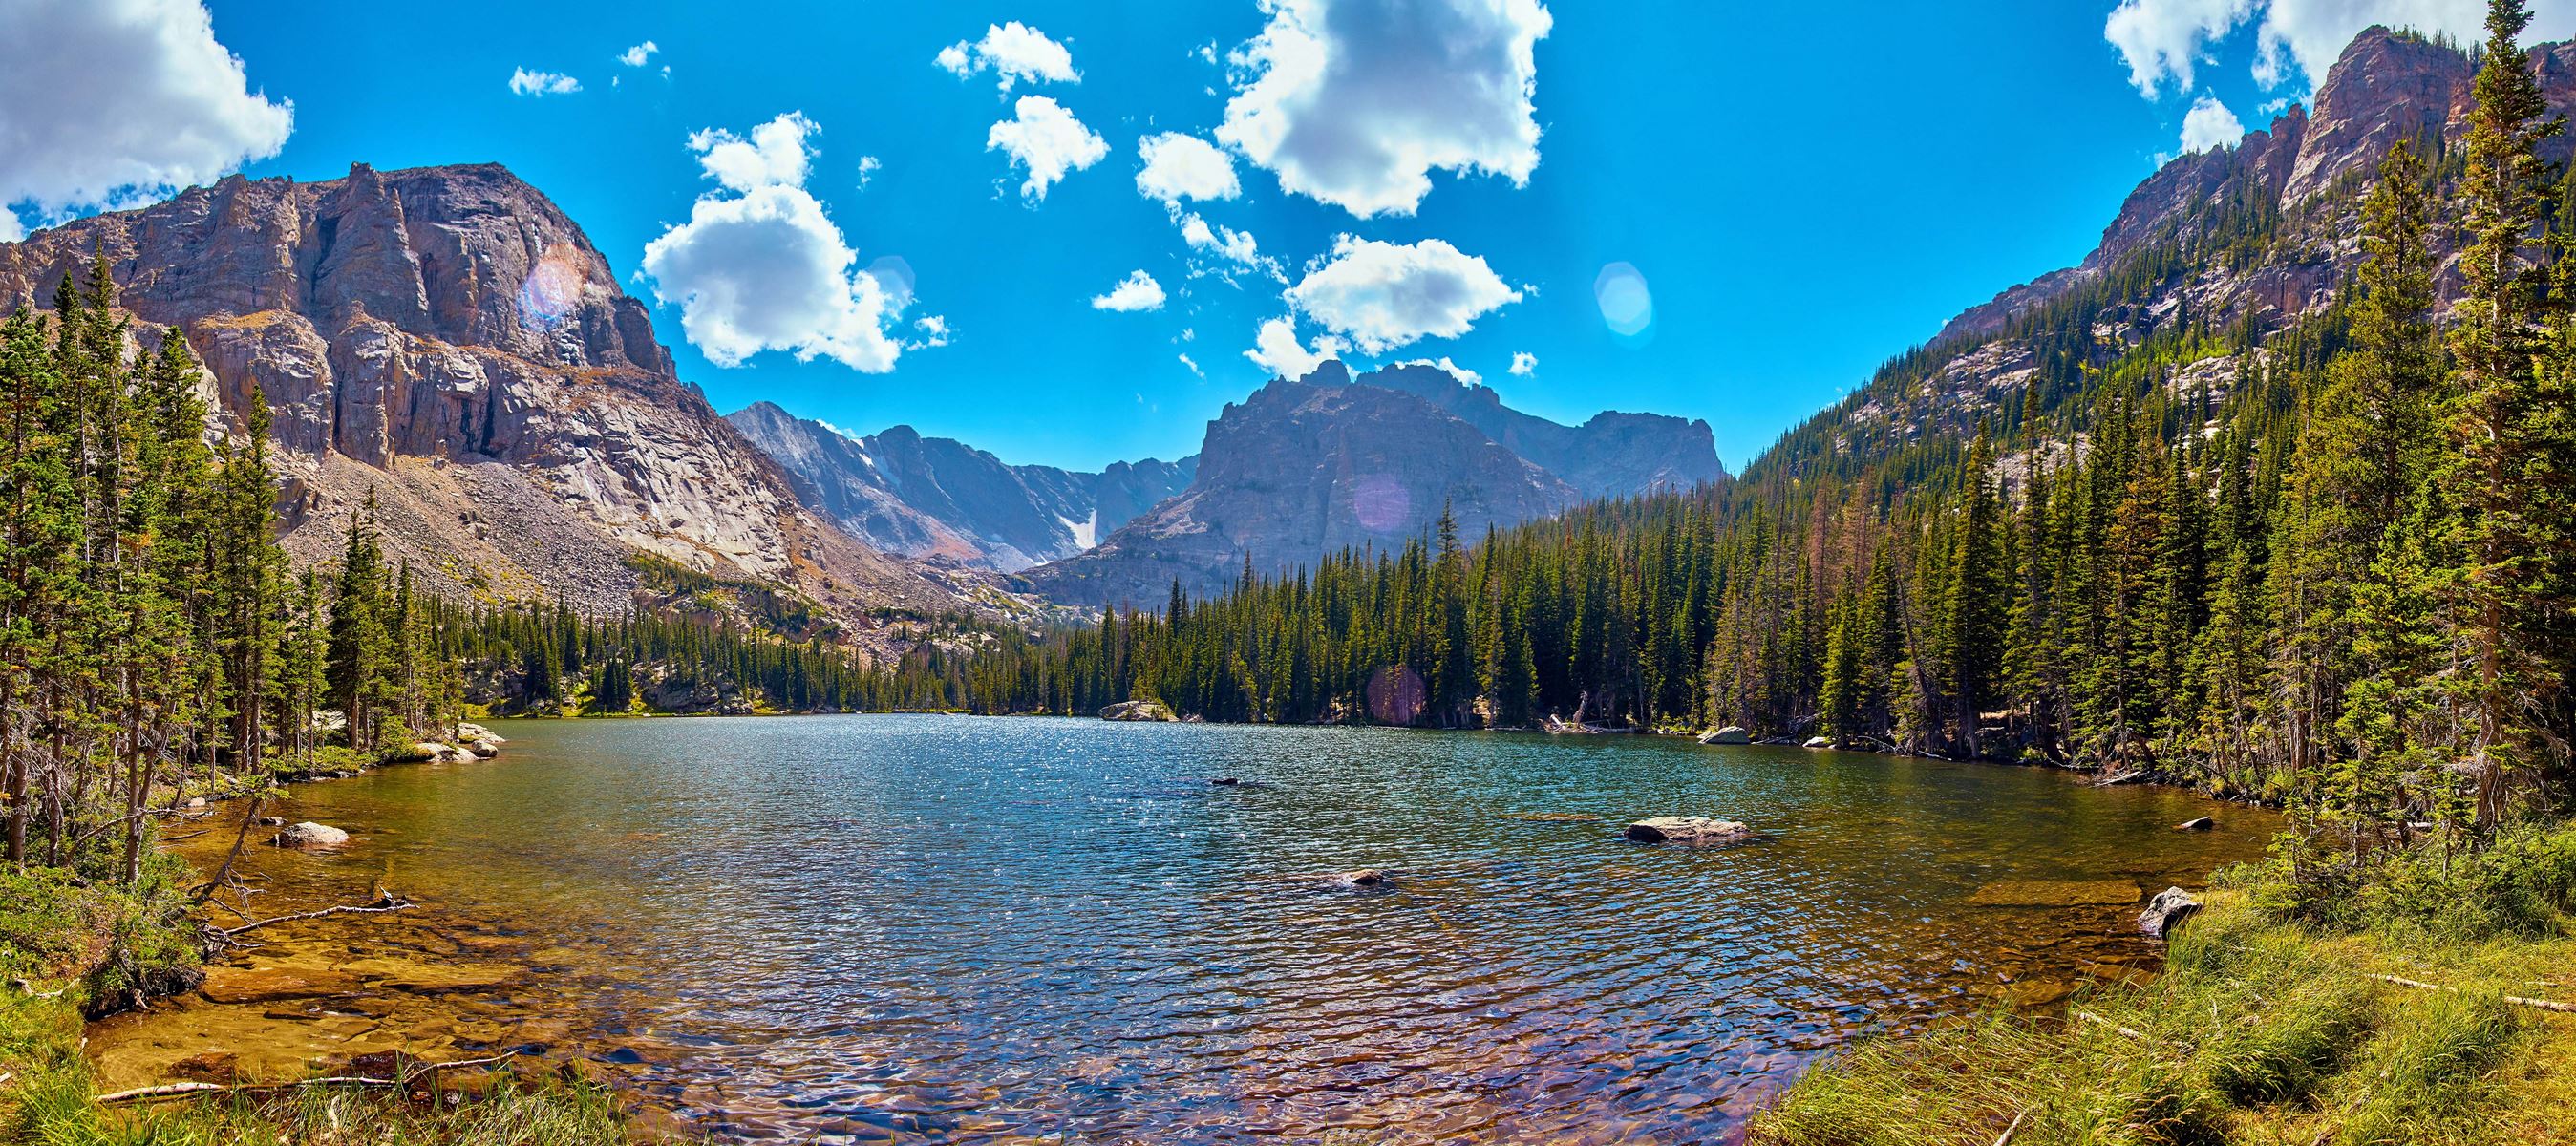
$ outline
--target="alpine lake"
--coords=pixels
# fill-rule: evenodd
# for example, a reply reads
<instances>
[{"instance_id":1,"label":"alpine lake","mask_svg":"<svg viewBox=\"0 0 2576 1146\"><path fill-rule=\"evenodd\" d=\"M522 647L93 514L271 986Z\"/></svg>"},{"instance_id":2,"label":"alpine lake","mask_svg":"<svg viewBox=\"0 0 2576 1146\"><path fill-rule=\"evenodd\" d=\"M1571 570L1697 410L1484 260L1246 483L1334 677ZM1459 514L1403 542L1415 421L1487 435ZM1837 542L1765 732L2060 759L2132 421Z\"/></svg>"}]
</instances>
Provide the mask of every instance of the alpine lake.
<instances>
[{"instance_id":1,"label":"alpine lake","mask_svg":"<svg viewBox=\"0 0 2576 1146\"><path fill-rule=\"evenodd\" d=\"M2154 974L2161 951L2134 923L2149 895L2262 854L2274 816L2164 788L2099 788L2050 770L1672 739L903 715L824 717L493 722L505 754L473 764L409 765L294 788L263 811L348 829L348 847L307 853L252 843L253 914L275 915L399 891L415 908L271 926L196 993L92 1025L89 1046L106 1089L221 1072L274 1081L387 1049L445 1061L507 1052L592 1064L656 1124L723 1138L837 1142L1722 1142L1805 1065L1854 1038L2008 1008L2047 1010L2093 983ZM1734 846L1687 848L1625 841L1626 822L1662 815L1725 816L1757 831ZM248 807L238 802L169 831L201 869L218 865Z\"/></svg>"}]
</instances>

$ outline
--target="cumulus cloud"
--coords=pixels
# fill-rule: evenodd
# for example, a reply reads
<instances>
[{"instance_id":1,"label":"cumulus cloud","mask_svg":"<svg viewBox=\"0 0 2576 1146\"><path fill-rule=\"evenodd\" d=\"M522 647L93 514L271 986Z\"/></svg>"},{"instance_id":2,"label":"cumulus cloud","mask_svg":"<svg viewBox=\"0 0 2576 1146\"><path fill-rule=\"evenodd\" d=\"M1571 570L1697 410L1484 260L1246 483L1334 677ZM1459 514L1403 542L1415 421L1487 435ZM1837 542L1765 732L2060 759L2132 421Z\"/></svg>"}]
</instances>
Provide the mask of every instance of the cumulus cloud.
<instances>
[{"instance_id":1,"label":"cumulus cloud","mask_svg":"<svg viewBox=\"0 0 2576 1146\"><path fill-rule=\"evenodd\" d=\"M2311 85L2319 82L2353 37L2374 24L2447 34L2466 43L2482 40L2486 4L2479 0L2123 0L2106 21L2105 37L2120 51L2134 85L2153 98L2169 80L2178 93L2194 87L2196 65L2209 62L2214 46L2248 24L2256 24L2258 49L2252 75L2267 88L2300 79ZM2526 43L2576 36L2576 5L2542 6L2525 38Z\"/></svg>"},{"instance_id":2,"label":"cumulus cloud","mask_svg":"<svg viewBox=\"0 0 2576 1146\"><path fill-rule=\"evenodd\" d=\"M1043 200L1051 186L1071 171L1087 168L1107 156L1107 142L1049 96L1022 96L1015 104L1015 118L994 123L988 133L987 150L1004 150L1013 164L1028 172L1020 192L1029 200Z\"/></svg>"},{"instance_id":3,"label":"cumulus cloud","mask_svg":"<svg viewBox=\"0 0 2576 1146\"><path fill-rule=\"evenodd\" d=\"M1529 376L1535 373L1536 361L1534 354L1526 352L1514 352L1508 373L1515 376Z\"/></svg>"},{"instance_id":4,"label":"cumulus cloud","mask_svg":"<svg viewBox=\"0 0 2576 1146\"><path fill-rule=\"evenodd\" d=\"M747 192L767 185L800 186L805 182L809 163L808 137L820 129L800 111L790 111L754 128L747 137L722 128L707 128L689 135L688 148L697 153L704 173L728 189Z\"/></svg>"},{"instance_id":5,"label":"cumulus cloud","mask_svg":"<svg viewBox=\"0 0 2576 1146\"><path fill-rule=\"evenodd\" d=\"M875 155L862 155L857 163L857 186L864 191L871 183L875 172L881 169L882 163Z\"/></svg>"},{"instance_id":6,"label":"cumulus cloud","mask_svg":"<svg viewBox=\"0 0 2576 1146\"><path fill-rule=\"evenodd\" d=\"M23 222L14 211L4 206L0 206L0 242L15 242L25 238L25 229Z\"/></svg>"},{"instance_id":7,"label":"cumulus cloud","mask_svg":"<svg viewBox=\"0 0 2576 1146\"><path fill-rule=\"evenodd\" d=\"M1123 312L1131 312L1159 310L1167 300L1164 288L1144 270L1138 269L1108 292L1091 298L1091 305L1096 309Z\"/></svg>"},{"instance_id":8,"label":"cumulus cloud","mask_svg":"<svg viewBox=\"0 0 2576 1146\"><path fill-rule=\"evenodd\" d=\"M1338 357L1346 348L1342 340L1329 336L1319 337L1311 349L1299 339L1292 318L1282 317L1265 320L1257 329L1254 349L1245 351L1245 357L1279 377L1294 379L1308 374L1324 361Z\"/></svg>"},{"instance_id":9,"label":"cumulus cloud","mask_svg":"<svg viewBox=\"0 0 2576 1146\"><path fill-rule=\"evenodd\" d=\"M1173 220L1180 228L1185 242L1192 250L1204 252L1213 257L1215 266L1194 262L1191 268L1192 275L1215 274L1229 278L1235 271L1254 271L1283 283L1287 277L1277 260L1260 254L1257 239L1249 233L1220 225L1212 225L1199 215L1173 208Z\"/></svg>"},{"instance_id":10,"label":"cumulus cloud","mask_svg":"<svg viewBox=\"0 0 2576 1146\"><path fill-rule=\"evenodd\" d=\"M1019 81L1078 83L1080 79L1066 47L1037 30L1015 21L1002 25L990 25L981 40L961 41L939 51L933 63L963 79L990 69L998 77L1000 91L1007 93Z\"/></svg>"},{"instance_id":11,"label":"cumulus cloud","mask_svg":"<svg viewBox=\"0 0 2576 1146\"><path fill-rule=\"evenodd\" d=\"M2245 134L2244 126L2236 115L2216 98L2203 94L2185 114L2181 132L2181 147L2186 154L2235 145Z\"/></svg>"},{"instance_id":12,"label":"cumulus cloud","mask_svg":"<svg viewBox=\"0 0 2576 1146\"><path fill-rule=\"evenodd\" d=\"M516 68L507 84L513 94L538 97L578 93L581 89L581 83L574 77L560 73Z\"/></svg>"},{"instance_id":13,"label":"cumulus cloud","mask_svg":"<svg viewBox=\"0 0 2576 1146\"><path fill-rule=\"evenodd\" d=\"M659 51L658 45L653 40L646 40L627 49L616 58L627 67L643 67L648 59Z\"/></svg>"},{"instance_id":14,"label":"cumulus cloud","mask_svg":"<svg viewBox=\"0 0 2576 1146\"><path fill-rule=\"evenodd\" d=\"M1418 359L1398 363L1398 365L1434 367L1448 373L1463 384L1473 386L1481 383L1481 375L1477 372L1456 364L1452 358L1444 356L1438 360Z\"/></svg>"},{"instance_id":15,"label":"cumulus cloud","mask_svg":"<svg viewBox=\"0 0 2576 1146\"><path fill-rule=\"evenodd\" d=\"M720 128L695 132L688 138L706 176L720 185L694 202L689 221L669 229L646 245L642 267L659 303L680 307L684 336L718 366L735 366L765 350L789 350L802 361L824 356L864 372L891 371L901 351L945 344L947 325L934 315L914 321L919 338L903 343L892 334L911 298L911 276L899 259L882 259L864 271L851 269L857 255L803 184L811 163L807 140L820 129L800 113L790 111L742 136Z\"/></svg>"},{"instance_id":16,"label":"cumulus cloud","mask_svg":"<svg viewBox=\"0 0 2576 1146\"><path fill-rule=\"evenodd\" d=\"M35 221L87 208L136 206L277 154L293 128L292 105L249 89L243 62L215 39L211 16L201 0L24 0L0 5L0 241L16 237L25 225L7 204L27 209Z\"/></svg>"},{"instance_id":17,"label":"cumulus cloud","mask_svg":"<svg viewBox=\"0 0 2576 1146\"><path fill-rule=\"evenodd\" d=\"M1549 33L1553 17L1535 0L1451 0L1426 4L1399 0L1263 0L1270 20L1259 34L1228 55L1236 86L1216 138L1276 175L1283 189L1342 207L1358 217L1413 213L1429 190L1431 170L1493 174L1524 185L1538 162L1534 44Z\"/></svg>"},{"instance_id":18,"label":"cumulus cloud","mask_svg":"<svg viewBox=\"0 0 2576 1146\"><path fill-rule=\"evenodd\" d=\"M1173 205L1185 199L1230 200L1241 194L1232 157L1217 147L1194 136L1177 133L1164 133L1139 140L1139 151L1143 164L1135 180L1141 194Z\"/></svg>"},{"instance_id":19,"label":"cumulus cloud","mask_svg":"<svg viewBox=\"0 0 2576 1146\"><path fill-rule=\"evenodd\" d=\"M1443 240L1433 239L1402 245L1344 235L1335 240L1329 260L1285 292L1291 306L1366 353L1381 353L1428 337L1455 338L1468 332L1476 318L1524 296L1501 280L1482 257L1468 256Z\"/></svg>"}]
</instances>

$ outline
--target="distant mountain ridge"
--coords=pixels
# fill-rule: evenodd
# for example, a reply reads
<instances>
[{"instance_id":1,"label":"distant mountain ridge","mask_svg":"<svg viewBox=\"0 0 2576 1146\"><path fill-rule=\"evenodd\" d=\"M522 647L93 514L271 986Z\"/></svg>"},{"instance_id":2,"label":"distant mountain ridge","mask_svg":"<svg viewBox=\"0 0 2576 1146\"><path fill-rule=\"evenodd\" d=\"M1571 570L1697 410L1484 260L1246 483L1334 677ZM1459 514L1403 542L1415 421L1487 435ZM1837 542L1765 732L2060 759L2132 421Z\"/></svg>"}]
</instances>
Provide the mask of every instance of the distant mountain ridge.
<instances>
[{"instance_id":1,"label":"distant mountain ridge","mask_svg":"<svg viewBox=\"0 0 2576 1146\"><path fill-rule=\"evenodd\" d=\"M1231 583L1247 560L1264 572L1308 566L1330 551L1365 545L1391 548L1425 535L1446 508L1465 535L1557 514L1583 501L1678 489L1726 480L1707 423L1657 415L1604 414L1573 428L1507 408L1490 388L1466 384L1439 366L1403 364L1355 376L1339 361L1329 361L1299 380L1275 379L1210 422L1189 489L1110 534L1089 552L1030 570L1024 582L1039 595L1064 604L1158 606L1175 580L1192 595L1208 595Z\"/></svg>"},{"instance_id":2,"label":"distant mountain ridge","mask_svg":"<svg viewBox=\"0 0 2576 1146\"><path fill-rule=\"evenodd\" d=\"M807 499L854 536L883 549L938 563L1009 573L1079 553L1139 514L1185 489L1196 469L1196 458L1115 463L1096 475L1040 465L1009 465L987 452L950 439L924 437L908 425L854 438L818 421L797 418L765 400L726 417L745 437L798 479Z\"/></svg>"}]
</instances>

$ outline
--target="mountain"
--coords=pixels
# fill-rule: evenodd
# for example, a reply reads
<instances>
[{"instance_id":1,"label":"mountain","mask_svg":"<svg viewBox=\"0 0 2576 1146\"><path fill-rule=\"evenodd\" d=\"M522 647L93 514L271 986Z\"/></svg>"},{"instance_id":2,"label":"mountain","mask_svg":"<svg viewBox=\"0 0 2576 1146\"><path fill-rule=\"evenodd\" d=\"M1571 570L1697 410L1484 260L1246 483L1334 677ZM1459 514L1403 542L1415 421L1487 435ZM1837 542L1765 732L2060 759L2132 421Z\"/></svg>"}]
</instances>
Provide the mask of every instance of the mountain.
<instances>
[{"instance_id":1,"label":"mountain","mask_svg":"<svg viewBox=\"0 0 2576 1146\"><path fill-rule=\"evenodd\" d=\"M1035 465L1007 465L989 453L950 439L923 437L907 425L855 439L821 422L798 419L770 402L760 402L726 417L746 438L804 483L808 502L832 517L844 530L876 547L935 562L1010 573L1087 550L1103 535L1187 487L1197 461L1116 463L1097 475Z\"/></svg>"},{"instance_id":2,"label":"mountain","mask_svg":"<svg viewBox=\"0 0 2576 1146\"><path fill-rule=\"evenodd\" d=\"M458 596L562 598L591 613L622 611L674 565L725 580L787 588L852 619L874 608L942 609L955 597L918 571L853 540L800 502L794 478L766 458L676 375L642 305L625 294L600 251L547 197L495 164L380 172L359 164L345 178L315 183L233 177L153 206L79 220L0 247L0 307L48 305L60 280L103 256L140 342L183 336L205 366L211 406L235 433L255 402L268 406L285 480L286 547L302 561L336 556L352 508L374 496L391 547L438 588Z\"/></svg>"},{"instance_id":3,"label":"mountain","mask_svg":"<svg viewBox=\"0 0 2576 1146\"><path fill-rule=\"evenodd\" d=\"M2177 157L2129 193L2096 247L2081 263L2009 289L1953 318L1925 346L1901 356L1845 401L1819 414L1753 463L1744 476L1764 482L1845 471L1912 446L1972 434L1978 422L2034 403L2042 413L2090 392L2101 372L2124 355L2202 329L2234 332L2167 354L2160 382L2178 396L2206 390L2213 402L2229 397L2243 369L2268 360L2260 340L2331 308L2360 262L2359 206L2382 158L2401 139L2435 164L2463 139L2476 64L2460 50L2415 34L2374 27L2358 35L2329 70L2310 107L2293 106L2264 129L2248 132L2236 145ZM2537 75L2553 113L2576 111L2576 42L2532 48ZM2447 300L2459 290L2451 228L2437 228L2434 240L2445 262L2437 284ZM2544 158L2563 163L2576 148L2576 138L2563 133L2541 145Z\"/></svg>"},{"instance_id":4,"label":"mountain","mask_svg":"<svg viewBox=\"0 0 2576 1146\"><path fill-rule=\"evenodd\" d=\"M1272 381L1210 422L1189 489L1115 531L1089 552L1031 570L1024 579L1035 593L1064 604L1158 606L1175 580L1195 596L1216 592L1233 583L1247 559L1263 572L1310 565L1327 552L1364 545L1391 548L1427 534L1446 507L1468 541L1487 528L1557 515L1582 501L1723 480L1707 424L1651 415L1606 414L1573 428L1504 408L1489 388L1464 386L1438 366L1397 366L1353 377L1343 364L1329 361L1301 379ZM1580 481L1541 463L1532 453L1568 468Z\"/></svg>"}]
</instances>

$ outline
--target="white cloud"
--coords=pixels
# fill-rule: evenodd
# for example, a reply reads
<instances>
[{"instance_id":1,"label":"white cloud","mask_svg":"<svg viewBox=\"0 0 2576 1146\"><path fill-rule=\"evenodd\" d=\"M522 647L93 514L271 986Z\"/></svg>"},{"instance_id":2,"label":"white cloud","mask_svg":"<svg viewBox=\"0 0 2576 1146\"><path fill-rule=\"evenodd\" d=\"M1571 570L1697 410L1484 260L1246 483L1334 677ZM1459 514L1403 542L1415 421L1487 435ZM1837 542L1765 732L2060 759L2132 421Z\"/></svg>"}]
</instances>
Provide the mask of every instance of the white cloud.
<instances>
[{"instance_id":1,"label":"white cloud","mask_svg":"<svg viewBox=\"0 0 2576 1146\"><path fill-rule=\"evenodd\" d=\"M2245 134L2244 126L2236 115L2213 96L2201 95L2186 114L2181 129L2181 147L2186 154L2235 145Z\"/></svg>"},{"instance_id":2,"label":"white cloud","mask_svg":"<svg viewBox=\"0 0 2576 1146\"><path fill-rule=\"evenodd\" d=\"M1043 201L1050 186L1072 171L1087 168L1107 156L1107 142L1049 96L1023 96L1017 100L1015 118L994 123L988 134L987 149L1007 152L1013 164L1027 170L1028 176L1020 188L1024 198Z\"/></svg>"},{"instance_id":3,"label":"white cloud","mask_svg":"<svg viewBox=\"0 0 2576 1146\"><path fill-rule=\"evenodd\" d=\"M548 95L574 94L581 90L581 83L574 77L559 73L516 68L507 84L512 94L541 97Z\"/></svg>"},{"instance_id":4,"label":"white cloud","mask_svg":"<svg viewBox=\"0 0 2576 1146\"><path fill-rule=\"evenodd\" d=\"M2123 0L2106 21L2104 36L2119 50L2130 69L2132 84L2150 98L2156 95L2163 79L2171 77L2180 91L2193 87L2195 66L2202 60L2208 43L2222 37L2250 16L2257 0Z\"/></svg>"},{"instance_id":5,"label":"white cloud","mask_svg":"<svg viewBox=\"0 0 2576 1146\"><path fill-rule=\"evenodd\" d=\"M627 67L643 67L649 58L660 50L654 41L646 40L627 49L616 58Z\"/></svg>"},{"instance_id":6,"label":"white cloud","mask_svg":"<svg viewBox=\"0 0 2576 1146\"><path fill-rule=\"evenodd\" d=\"M989 25L986 34L978 41L961 41L939 51L933 63L963 79L988 69L997 74L1000 90L1007 93L1018 81L1078 83L1080 78L1066 47L1037 30L1015 21L1002 25Z\"/></svg>"},{"instance_id":7,"label":"white cloud","mask_svg":"<svg viewBox=\"0 0 2576 1146\"><path fill-rule=\"evenodd\" d=\"M15 242L24 238L26 232L23 222L14 211L4 206L0 206L0 242Z\"/></svg>"},{"instance_id":8,"label":"white cloud","mask_svg":"<svg viewBox=\"0 0 2576 1146\"><path fill-rule=\"evenodd\" d=\"M1426 366L1436 368L1448 373L1462 383L1471 386L1481 384L1481 375L1477 372L1456 364L1452 358L1445 356L1437 360L1419 359L1397 363L1406 366Z\"/></svg>"},{"instance_id":9,"label":"white cloud","mask_svg":"<svg viewBox=\"0 0 2576 1146\"><path fill-rule=\"evenodd\" d=\"M2153 98L2169 79L2177 93L2193 89L2196 65L2209 62L2215 45L2249 23L2257 26L2258 51L2252 72L2257 82L2266 88L2301 80L2313 87L2357 34L2374 25L2447 34L2466 44L2482 40L2486 4L2479 0L2123 0L2106 21L2105 37L2120 51L2135 87ZM2576 34L2576 5L2541 5L2524 42L2562 39Z\"/></svg>"},{"instance_id":10,"label":"white cloud","mask_svg":"<svg viewBox=\"0 0 2576 1146\"><path fill-rule=\"evenodd\" d=\"M1289 303L1365 353L1381 353L1427 337L1455 338L1469 331L1475 318L1524 297L1501 280L1482 257L1467 256L1443 240L1431 239L1404 246L1343 235L1335 239L1330 260L1285 292Z\"/></svg>"},{"instance_id":11,"label":"white cloud","mask_svg":"<svg viewBox=\"0 0 2576 1146\"><path fill-rule=\"evenodd\" d=\"M863 191L869 186L875 173L883 167L881 161L873 155L862 155L859 160L857 166L858 187Z\"/></svg>"},{"instance_id":12,"label":"white cloud","mask_svg":"<svg viewBox=\"0 0 2576 1146\"><path fill-rule=\"evenodd\" d=\"M1159 310L1167 300L1164 288L1144 270L1138 269L1107 293L1091 298L1091 305L1096 309L1124 312L1131 312Z\"/></svg>"},{"instance_id":13,"label":"white cloud","mask_svg":"<svg viewBox=\"0 0 2576 1146\"><path fill-rule=\"evenodd\" d=\"M249 90L243 63L216 40L209 11L199 0L23 0L0 4L0 217L0 232L15 233L25 224L4 205L20 204L35 221L89 207L122 207L140 204L277 154L293 128L293 105Z\"/></svg>"},{"instance_id":14,"label":"white cloud","mask_svg":"<svg viewBox=\"0 0 2576 1146\"><path fill-rule=\"evenodd\" d=\"M1529 376L1534 374L1537 360L1533 354L1526 352L1514 352L1508 371L1509 374L1517 376Z\"/></svg>"},{"instance_id":15,"label":"white cloud","mask_svg":"<svg viewBox=\"0 0 2576 1146\"><path fill-rule=\"evenodd\" d=\"M1430 189L1429 171L1494 174L1524 185L1538 162L1534 46L1551 29L1552 17L1536 0L1446 0L1434 4L1395 0L1262 0L1270 21L1259 34L1229 55L1236 89L1216 138L1277 175L1283 189L1342 207L1357 216L1413 213Z\"/></svg>"},{"instance_id":16,"label":"white cloud","mask_svg":"<svg viewBox=\"0 0 2576 1146\"><path fill-rule=\"evenodd\" d=\"M1139 151L1143 164L1135 180L1141 194L1173 205L1185 199L1228 200L1236 198L1241 190L1230 154L1194 136L1177 133L1164 133L1139 139Z\"/></svg>"},{"instance_id":17,"label":"white cloud","mask_svg":"<svg viewBox=\"0 0 2576 1146\"><path fill-rule=\"evenodd\" d=\"M1179 353L1176 358L1194 375L1203 378L1205 374L1203 369L1186 353Z\"/></svg>"},{"instance_id":18,"label":"white cloud","mask_svg":"<svg viewBox=\"0 0 2576 1146\"><path fill-rule=\"evenodd\" d=\"M820 129L800 113L790 111L754 129L747 138L722 129L699 130L688 138L705 173L722 187L695 200L689 219L646 244L642 267L660 304L680 307L684 336L718 366L735 366L765 350L788 350L804 361L823 356L868 373L891 370L903 350L945 344L947 324L933 315L915 321L920 339L902 344L890 334L910 300L910 274L898 259L882 259L866 270L852 271L856 254L802 183L811 166L806 139Z\"/></svg>"},{"instance_id":19,"label":"white cloud","mask_svg":"<svg viewBox=\"0 0 2576 1146\"><path fill-rule=\"evenodd\" d=\"M1234 269L1258 271L1284 283L1285 275L1277 260L1261 256L1256 238L1247 232L1209 223L1198 214L1175 210L1173 214L1187 245L1193 249L1210 252L1220 260L1222 265L1214 270L1193 266L1193 275L1208 273L1226 274Z\"/></svg>"},{"instance_id":20,"label":"white cloud","mask_svg":"<svg viewBox=\"0 0 2576 1146\"><path fill-rule=\"evenodd\" d=\"M820 129L799 111L792 111L754 128L747 138L722 128L707 128L691 134L687 146L699 154L703 172L730 190L747 192L763 186L802 186L808 173L809 151L805 140Z\"/></svg>"},{"instance_id":21,"label":"white cloud","mask_svg":"<svg viewBox=\"0 0 2576 1146\"><path fill-rule=\"evenodd\" d=\"M1329 336L1319 337L1311 350L1300 342L1292 318L1282 317L1265 320L1256 331L1255 348L1245 351L1245 357L1280 377L1294 379L1308 374L1324 361L1338 357L1346 347L1340 339Z\"/></svg>"}]
</instances>

